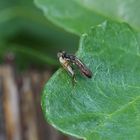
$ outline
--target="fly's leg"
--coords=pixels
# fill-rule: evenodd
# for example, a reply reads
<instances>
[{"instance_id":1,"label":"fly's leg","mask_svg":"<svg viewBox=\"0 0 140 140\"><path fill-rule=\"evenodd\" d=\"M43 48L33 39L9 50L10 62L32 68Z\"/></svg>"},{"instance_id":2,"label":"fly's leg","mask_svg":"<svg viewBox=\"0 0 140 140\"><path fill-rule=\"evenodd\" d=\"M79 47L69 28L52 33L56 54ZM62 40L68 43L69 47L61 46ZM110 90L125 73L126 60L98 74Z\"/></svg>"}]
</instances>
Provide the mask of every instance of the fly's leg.
<instances>
[{"instance_id":1,"label":"fly's leg","mask_svg":"<svg viewBox=\"0 0 140 140\"><path fill-rule=\"evenodd\" d=\"M75 84L76 83L77 83L75 76L75 74L73 74L72 77L72 81L73 87Z\"/></svg>"},{"instance_id":2,"label":"fly's leg","mask_svg":"<svg viewBox=\"0 0 140 140\"><path fill-rule=\"evenodd\" d=\"M65 66L64 66L67 71L71 76L72 78L72 82L73 86L74 86L76 82L77 82L75 77L75 73L73 69L69 64L70 63L66 63Z\"/></svg>"}]
</instances>

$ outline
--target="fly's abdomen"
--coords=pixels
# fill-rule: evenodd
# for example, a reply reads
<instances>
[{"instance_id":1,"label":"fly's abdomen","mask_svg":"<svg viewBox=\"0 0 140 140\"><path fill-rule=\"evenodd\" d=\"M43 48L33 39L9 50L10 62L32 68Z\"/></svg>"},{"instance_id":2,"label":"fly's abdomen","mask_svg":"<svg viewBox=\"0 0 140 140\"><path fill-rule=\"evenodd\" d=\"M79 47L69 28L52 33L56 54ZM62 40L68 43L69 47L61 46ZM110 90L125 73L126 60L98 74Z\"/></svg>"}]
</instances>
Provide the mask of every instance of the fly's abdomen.
<instances>
[{"instance_id":1,"label":"fly's abdomen","mask_svg":"<svg viewBox=\"0 0 140 140\"><path fill-rule=\"evenodd\" d=\"M92 78L92 72L80 61L82 60L76 59L75 58L75 63L78 67L81 73L87 77L90 78Z\"/></svg>"}]
</instances>

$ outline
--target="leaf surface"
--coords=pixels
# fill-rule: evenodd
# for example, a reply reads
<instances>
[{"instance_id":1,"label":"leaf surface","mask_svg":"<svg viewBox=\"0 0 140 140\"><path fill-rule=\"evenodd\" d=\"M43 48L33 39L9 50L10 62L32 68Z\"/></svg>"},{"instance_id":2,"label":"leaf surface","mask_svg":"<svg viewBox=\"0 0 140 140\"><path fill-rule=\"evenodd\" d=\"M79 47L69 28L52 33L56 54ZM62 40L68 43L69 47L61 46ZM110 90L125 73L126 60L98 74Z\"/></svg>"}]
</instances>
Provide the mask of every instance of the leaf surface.
<instances>
[{"instance_id":1,"label":"leaf surface","mask_svg":"<svg viewBox=\"0 0 140 140\"><path fill-rule=\"evenodd\" d=\"M123 21L127 22L128 23L132 26L138 29L140 29L140 20L139 16L140 12L140 1L138 0L106 0L74 0L76 1L81 5L88 9L92 10L93 12L95 11L100 14L110 18L114 20Z\"/></svg>"},{"instance_id":2,"label":"leaf surface","mask_svg":"<svg viewBox=\"0 0 140 140\"><path fill-rule=\"evenodd\" d=\"M58 0L60 1L52 0L35 0L36 5L41 9L42 9L47 18L54 22L56 24L68 31L72 32L79 35L82 33L83 33L89 28L94 25L96 25L100 23L106 19L102 16L98 15L98 14L91 11L83 7L73 0Z\"/></svg>"},{"instance_id":3,"label":"leaf surface","mask_svg":"<svg viewBox=\"0 0 140 140\"><path fill-rule=\"evenodd\" d=\"M75 33L79 35L85 32L92 26L93 26L97 25L101 23L105 20L112 20L121 22L124 21L128 23L133 27L138 30L140 30L140 17L139 19L140 11L140 1L138 0L87 0L58 0L60 1L52 0L34 0L36 4L44 13L49 20L68 31L71 32Z\"/></svg>"},{"instance_id":4,"label":"leaf surface","mask_svg":"<svg viewBox=\"0 0 140 140\"><path fill-rule=\"evenodd\" d=\"M123 24L112 22L104 22L104 23L91 29L87 34L82 35L79 49L76 55L79 58L87 65L93 73L93 77L94 78L90 79L83 77L76 68L76 78L78 82L73 87L72 85L71 78L63 68L59 69L53 76L45 86L44 89L42 99L42 108L46 119L56 128L60 130L65 133L75 136L79 138L83 138L87 140L94 140L92 139L101 140L140 140L140 71L140 50L139 37L127 24Z\"/></svg>"}]
</instances>

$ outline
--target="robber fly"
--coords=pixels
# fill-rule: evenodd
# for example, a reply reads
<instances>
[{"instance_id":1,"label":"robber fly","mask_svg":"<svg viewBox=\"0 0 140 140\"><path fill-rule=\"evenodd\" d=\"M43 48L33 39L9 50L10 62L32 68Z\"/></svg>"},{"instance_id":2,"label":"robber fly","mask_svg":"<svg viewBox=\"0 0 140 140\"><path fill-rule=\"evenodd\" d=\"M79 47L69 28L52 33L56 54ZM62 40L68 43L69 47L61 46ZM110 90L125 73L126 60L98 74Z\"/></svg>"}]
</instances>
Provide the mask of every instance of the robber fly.
<instances>
[{"instance_id":1,"label":"robber fly","mask_svg":"<svg viewBox=\"0 0 140 140\"><path fill-rule=\"evenodd\" d=\"M72 67L72 64L77 66L82 74L87 77L90 78L92 78L92 72L84 65L86 64L82 64L84 63L74 55L70 54L68 54L64 51L61 51L60 53L59 51L57 55L61 64L64 68L72 77L74 82L76 82L75 75L74 71Z\"/></svg>"}]
</instances>

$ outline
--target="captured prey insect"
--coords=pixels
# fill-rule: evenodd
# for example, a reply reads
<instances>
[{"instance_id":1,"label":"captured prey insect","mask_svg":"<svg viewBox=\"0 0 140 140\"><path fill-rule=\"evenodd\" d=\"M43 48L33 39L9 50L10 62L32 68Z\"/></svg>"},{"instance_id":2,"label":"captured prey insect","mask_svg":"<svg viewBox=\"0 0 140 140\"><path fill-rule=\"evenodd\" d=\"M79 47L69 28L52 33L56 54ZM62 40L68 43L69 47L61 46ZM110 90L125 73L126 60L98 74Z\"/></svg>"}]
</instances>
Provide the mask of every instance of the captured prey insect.
<instances>
[{"instance_id":1,"label":"captured prey insect","mask_svg":"<svg viewBox=\"0 0 140 140\"><path fill-rule=\"evenodd\" d=\"M73 71L72 65L76 65L79 69L81 73L85 76L89 78L92 78L92 73L86 66L83 62L74 55L70 54L68 54L64 51L59 52L57 53L57 57L58 57L61 64L68 73L72 76L73 82L76 82L74 70Z\"/></svg>"}]
</instances>

